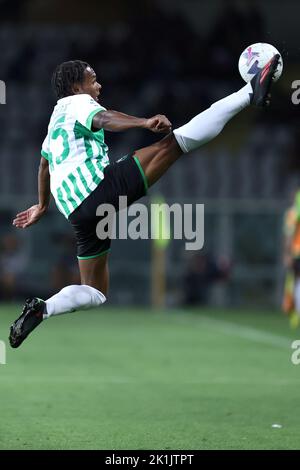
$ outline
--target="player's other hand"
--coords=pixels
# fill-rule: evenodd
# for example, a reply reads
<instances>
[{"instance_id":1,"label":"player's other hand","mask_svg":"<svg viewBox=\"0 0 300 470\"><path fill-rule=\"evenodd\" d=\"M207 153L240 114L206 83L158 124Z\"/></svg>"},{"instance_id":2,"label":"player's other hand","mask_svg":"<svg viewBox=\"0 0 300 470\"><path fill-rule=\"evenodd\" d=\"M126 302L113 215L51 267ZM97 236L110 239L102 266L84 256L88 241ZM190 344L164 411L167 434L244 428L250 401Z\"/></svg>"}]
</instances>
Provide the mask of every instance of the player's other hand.
<instances>
[{"instance_id":1,"label":"player's other hand","mask_svg":"<svg viewBox=\"0 0 300 470\"><path fill-rule=\"evenodd\" d=\"M18 213L13 221L13 225L18 228L26 228L34 224L44 215L45 211L45 209L41 208L41 206L37 204L20 213Z\"/></svg>"},{"instance_id":2,"label":"player's other hand","mask_svg":"<svg viewBox=\"0 0 300 470\"><path fill-rule=\"evenodd\" d=\"M158 133L167 133L171 132L172 126L170 122L166 116L164 115L160 115L160 114L146 120L146 125L145 127L153 132Z\"/></svg>"}]
</instances>

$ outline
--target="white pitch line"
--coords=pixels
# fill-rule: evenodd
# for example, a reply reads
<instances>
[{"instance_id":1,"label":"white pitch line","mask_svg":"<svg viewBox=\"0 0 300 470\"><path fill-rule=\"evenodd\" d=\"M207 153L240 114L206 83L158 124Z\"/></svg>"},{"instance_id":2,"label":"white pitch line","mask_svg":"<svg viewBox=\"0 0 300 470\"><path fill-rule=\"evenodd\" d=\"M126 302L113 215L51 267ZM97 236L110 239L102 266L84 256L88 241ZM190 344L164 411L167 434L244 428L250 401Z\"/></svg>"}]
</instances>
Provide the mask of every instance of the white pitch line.
<instances>
[{"instance_id":1,"label":"white pitch line","mask_svg":"<svg viewBox=\"0 0 300 470\"><path fill-rule=\"evenodd\" d=\"M274 346L281 349L290 350L293 339L284 336L278 335L262 330L248 326L241 325L234 323L230 321L226 321L213 318L200 314L197 320L199 319L199 324L203 323L210 324L217 328L221 332L232 336L236 336L242 338L258 343ZM187 318L178 316L175 320L185 323L189 322Z\"/></svg>"},{"instance_id":2,"label":"white pitch line","mask_svg":"<svg viewBox=\"0 0 300 470\"><path fill-rule=\"evenodd\" d=\"M278 386L295 385L299 386L300 379L287 379L265 380L260 381L234 377L221 377L209 379L198 379L184 380L180 381L178 378L163 380L159 380L149 378L111 377L102 377L97 376L93 377L87 376L32 376L22 377L20 380L22 384L35 382L40 384L45 383L64 383L104 385L122 384L137 385L198 385L229 385L233 384L240 385L259 385ZM12 381L16 384L17 380L17 376L8 376L1 377L1 382L8 382Z\"/></svg>"}]
</instances>

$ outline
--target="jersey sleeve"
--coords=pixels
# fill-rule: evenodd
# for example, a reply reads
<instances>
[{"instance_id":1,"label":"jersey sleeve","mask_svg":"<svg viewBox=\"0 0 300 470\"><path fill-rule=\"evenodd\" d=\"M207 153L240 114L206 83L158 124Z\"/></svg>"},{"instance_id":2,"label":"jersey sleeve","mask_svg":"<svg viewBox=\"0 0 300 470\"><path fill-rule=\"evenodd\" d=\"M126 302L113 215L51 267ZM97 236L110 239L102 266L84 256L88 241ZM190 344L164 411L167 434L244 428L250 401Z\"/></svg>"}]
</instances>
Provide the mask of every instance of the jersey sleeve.
<instances>
[{"instance_id":1,"label":"jersey sleeve","mask_svg":"<svg viewBox=\"0 0 300 470\"><path fill-rule=\"evenodd\" d=\"M41 155L46 159L48 160L50 158L48 157L49 151L49 139L48 135L47 135L43 142L41 151Z\"/></svg>"},{"instance_id":2,"label":"jersey sleeve","mask_svg":"<svg viewBox=\"0 0 300 470\"><path fill-rule=\"evenodd\" d=\"M76 120L81 124L91 131L93 118L98 112L102 111L106 111L106 109L98 103L91 97L85 94L75 96L77 100L74 100L73 105L74 106L73 111L75 115Z\"/></svg>"}]
</instances>

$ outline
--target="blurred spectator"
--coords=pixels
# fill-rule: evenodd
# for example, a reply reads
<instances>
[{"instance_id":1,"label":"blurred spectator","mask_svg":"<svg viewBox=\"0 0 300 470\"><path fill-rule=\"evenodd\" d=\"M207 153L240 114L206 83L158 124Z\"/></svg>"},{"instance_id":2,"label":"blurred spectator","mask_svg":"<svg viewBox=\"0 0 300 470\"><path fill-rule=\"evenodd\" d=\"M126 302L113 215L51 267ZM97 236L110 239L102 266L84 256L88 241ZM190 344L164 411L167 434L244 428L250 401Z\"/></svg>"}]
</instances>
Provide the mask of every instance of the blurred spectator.
<instances>
[{"instance_id":1,"label":"blurred spectator","mask_svg":"<svg viewBox=\"0 0 300 470\"><path fill-rule=\"evenodd\" d=\"M220 281L224 281L228 279L230 268L230 262L224 258L220 257L217 261L211 257L205 254L197 253L190 258L184 278L184 304L189 306L198 305L204 305L208 302L210 289L213 283Z\"/></svg>"},{"instance_id":2,"label":"blurred spectator","mask_svg":"<svg viewBox=\"0 0 300 470\"><path fill-rule=\"evenodd\" d=\"M15 300L22 293L23 287L23 277L27 264L27 258L23 250L19 239L13 234L8 233L4 236L1 241L0 264L0 278L1 282L0 295L2 300Z\"/></svg>"},{"instance_id":3,"label":"blurred spectator","mask_svg":"<svg viewBox=\"0 0 300 470\"><path fill-rule=\"evenodd\" d=\"M298 190L293 193L291 206L286 211L284 215L284 244L283 261L286 272L285 277L284 292L282 306L284 313L288 315L290 320L290 324L292 328L296 328L300 323L300 190Z\"/></svg>"}]
</instances>

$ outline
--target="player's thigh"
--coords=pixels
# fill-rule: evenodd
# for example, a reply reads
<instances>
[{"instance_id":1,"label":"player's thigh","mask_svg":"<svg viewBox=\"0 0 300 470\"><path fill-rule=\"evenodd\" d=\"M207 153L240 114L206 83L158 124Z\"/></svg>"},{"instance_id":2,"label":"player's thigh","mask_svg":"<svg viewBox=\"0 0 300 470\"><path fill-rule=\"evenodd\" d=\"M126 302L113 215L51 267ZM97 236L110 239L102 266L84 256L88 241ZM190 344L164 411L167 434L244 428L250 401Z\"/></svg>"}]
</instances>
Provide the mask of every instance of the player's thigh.
<instances>
[{"instance_id":1,"label":"player's thigh","mask_svg":"<svg viewBox=\"0 0 300 470\"><path fill-rule=\"evenodd\" d=\"M147 179L149 187L156 182L180 156L182 152L172 132L161 140L150 146L138 150L134 153L138 158Z\"/></svg>"},{"instance_id":2,"label":"player's thigh","mask_svg":"<svg viewBox=\"0 0 300 470\"><path fill-rule=\"evenodd\" d=\"M93 258L87 259L80 259L78 260L81 279L81 284L88 285L97 289L107 296L109 285L109 277L108 258L108 254L107 254Z\"/></svg>"}]
</instances>

